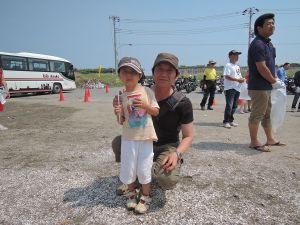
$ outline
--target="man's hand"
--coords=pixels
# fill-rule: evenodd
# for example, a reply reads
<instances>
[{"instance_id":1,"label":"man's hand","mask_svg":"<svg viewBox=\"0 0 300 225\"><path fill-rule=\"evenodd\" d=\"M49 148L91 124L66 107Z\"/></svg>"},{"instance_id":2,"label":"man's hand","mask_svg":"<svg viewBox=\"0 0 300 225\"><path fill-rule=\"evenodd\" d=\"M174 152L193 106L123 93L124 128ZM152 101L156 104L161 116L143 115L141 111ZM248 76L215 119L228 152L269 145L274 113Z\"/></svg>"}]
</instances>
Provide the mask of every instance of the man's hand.
<instances>
[{"instance_id":1,"label":"man's hand","mask_svg":"<svg viewBox=\"0 0 300 225\"><path fill-rule=\"evenodd\" d=\"M203 86L203 89L207 89L207 85L205 83Z\"/></svg>"},{"instance_id":2,"label":"man's hand","mask_svg":"<svg viewBox=\"0 0 300 225\"><path fill-rule=\"evenodd\" d=\"M277 78L276 77L276 81L273 83L272 84L273 89L278 89L286 87L285 86L284 82Z\"/></svg>"},{"instance_id":3,"label":"man's hand","mask_svg":"<svg viewBox=\"0 0 300 225\"><path fill-rule=\"evenodd\" d=\"M162 165L163 169L167 171L168 172L173 171L171 170L175 169L176 165L177 165L178 157L176 153L177 152L172 152L168 154L162 162Z\"/></svg>"}]
</instances>

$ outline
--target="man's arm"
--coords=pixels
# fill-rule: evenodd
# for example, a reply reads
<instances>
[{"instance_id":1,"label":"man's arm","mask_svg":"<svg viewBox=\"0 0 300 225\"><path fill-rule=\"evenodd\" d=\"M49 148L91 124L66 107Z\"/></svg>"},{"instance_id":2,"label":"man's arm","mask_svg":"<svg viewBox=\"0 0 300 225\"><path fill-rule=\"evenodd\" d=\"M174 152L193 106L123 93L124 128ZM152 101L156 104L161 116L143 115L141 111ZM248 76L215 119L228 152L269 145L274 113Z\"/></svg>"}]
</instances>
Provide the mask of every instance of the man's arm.
<instances>
[{"instance_id":1,"label":"man's arm","mask_svg":"<svg viewBox=\"0 0 300 225\"><path fill-rule=\"evenodd\" d=\"M256 62L256 66L258 71L264 79L265 79L272 84L276 83L276 78L274 77L273 76L271 72L267 66L266 65L265 61L259 61L261 62Z\"/></svg>"},{"instance_id":2,"label":"man's arm","mask_svg":"<svg viewBox=\"0 0 300 225\"><path fill-rule=\"evenodd\" d=\"M243 83L245 79L243 78L236 78L232 76L228 75L224 75L225 79L227 79L233 81L240 82L238 83Z\"/></svg>"},{"instance_id":3,"label":"man's arm","mask_svg":"<svg viewBox=\"0 0 300 225\"><path fill-rule=\"evenodd\" d=\"M182 139L178 147L177 148L177 152L180 153L185 153L189 148L193 140L193 124L192 122L187 124L182 124L181 129L182 135Z\"/></svg>"},{"instance_id":4,"label":"man's arm","mask_svg":"<svg viewBox=\"0 0 300 225\"><path fill-rule=\"evenodd\" d=\"M206 89L207 87L206 81L207 75L207 71L205 68L203 78L203 89Z\"/></svg>"},{"instance_id":5,"label":"man's arm","mask_svg":"<svg viewBox=\"0 0 300 225\"><path fill-rule=\"evenodd\" d=\"M176 150L179 153L185 153L189 148L192 142L193 138L193 124L192 122L187 124L182 124L181 128L182 136L182 140ZM178 159L178 156L176 152L173 152L168 155L165 158L162 163L163 167L166 171L171 171L176 167Z\"/></svg>"}]
</instances>

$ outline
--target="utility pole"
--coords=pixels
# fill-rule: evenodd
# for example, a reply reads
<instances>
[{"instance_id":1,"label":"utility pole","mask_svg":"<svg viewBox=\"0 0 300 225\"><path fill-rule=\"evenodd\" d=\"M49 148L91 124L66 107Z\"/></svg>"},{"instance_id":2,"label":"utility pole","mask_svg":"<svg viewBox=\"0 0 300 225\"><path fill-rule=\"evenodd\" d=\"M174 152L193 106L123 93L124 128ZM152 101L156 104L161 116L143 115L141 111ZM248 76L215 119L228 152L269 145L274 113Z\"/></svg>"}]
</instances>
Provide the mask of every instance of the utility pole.
<instances>
[{"instance_id":1,"label":"utility pole","mask_svg":"<svg viewBox=\"0 0 300 225\"><path fill-rule=\"evenodd\" d=\"M115 69L115 73L117 73L117 51L116 42L117 44L116 37L116 22L119 22L120 20L121 19L117 16L109 16L109 20L110 18L113 22L114 39L114 57Z\"/></svg>"},{"instance_id":2,"label":"utility pole","mask_svg":"<svg viewBox=\"0 0 300 225\"><path fill-rule=\"evenodd\" d=\"M254 36L254 34L252 28L252 17L255 13L259 11L257 8L253 7L252 8L248 8L244 10L242 14L244 15L249 14L249 26L248 41L248 49L249 47L251 42L251 38L255 37Z\"/></svg>"}]
</instances>

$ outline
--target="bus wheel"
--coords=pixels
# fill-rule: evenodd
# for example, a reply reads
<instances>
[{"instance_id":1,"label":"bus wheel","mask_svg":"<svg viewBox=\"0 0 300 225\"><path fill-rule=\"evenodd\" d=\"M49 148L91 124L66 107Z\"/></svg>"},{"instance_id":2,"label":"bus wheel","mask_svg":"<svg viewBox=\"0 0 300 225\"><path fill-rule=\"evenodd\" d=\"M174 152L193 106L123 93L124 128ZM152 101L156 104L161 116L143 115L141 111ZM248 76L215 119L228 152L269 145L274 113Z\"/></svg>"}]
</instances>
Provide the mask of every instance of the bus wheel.
<instances>
[{"instance_id":1,"label":"bus wheel","mask_svg":"<svg viewBox=\"0 0 300 225\"><path fill-rule=\"evenodd\" d=\"M62 88L60 84L53 84L53 88L52 92L55 94L61 93L60 92Z\"/></svg>"}]
</instances>

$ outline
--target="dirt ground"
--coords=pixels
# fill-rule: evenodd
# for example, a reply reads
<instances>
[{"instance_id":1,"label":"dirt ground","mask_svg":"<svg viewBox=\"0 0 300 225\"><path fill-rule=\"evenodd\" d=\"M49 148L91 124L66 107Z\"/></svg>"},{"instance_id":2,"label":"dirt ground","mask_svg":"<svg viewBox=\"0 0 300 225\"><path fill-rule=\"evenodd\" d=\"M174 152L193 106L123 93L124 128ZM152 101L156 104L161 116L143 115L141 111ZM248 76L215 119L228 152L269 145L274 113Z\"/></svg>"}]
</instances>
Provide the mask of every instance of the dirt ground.
<instances>
[{"instance_id":1,"label":"dirt ground","mask_svg":"<svg viewBox=\"0 0 300 225\"><path fill-rule=\"evenodd\" d=\"M119 182L118 178L119 164L115 163L111 145L111 141L116 134L120 134L121 130L112 112L112 98L118 89L111 89L107 95L103 89L92 90L89 103L83 103L84 90L80 89L73 92L64 93L65 101L60 103L58 95L42 95L11 98L5 106L5 110L0 113L0 123L9 129L0 131L0 224L10 225L29 224L56 224L60 225L79 224L226 224L300 224L300 139L300 113L287 112L284 126L275 134L281 141L287 143L287 147L272 147L271 153L262 153L248 148L249 138L247 123L248 114L236 114L237 128L227 129L222 127L224 104L224 95L216 95L215 111L200 111L199 106L202 94L196 92L186 95L191 99L194 109L194 128L195 134L193 144L189 152L184 156L185 160L181 173L182 179L175 189L163 192L153 183L151 208L148 214L139 216L126 210L124 197L116 196L115 190ZM288 96L288 111L291 105L292 96ZM262 130L260 130L261 141L266 142Z\"/></svg>"}]
</instances>

